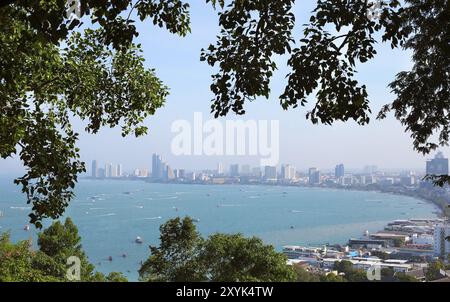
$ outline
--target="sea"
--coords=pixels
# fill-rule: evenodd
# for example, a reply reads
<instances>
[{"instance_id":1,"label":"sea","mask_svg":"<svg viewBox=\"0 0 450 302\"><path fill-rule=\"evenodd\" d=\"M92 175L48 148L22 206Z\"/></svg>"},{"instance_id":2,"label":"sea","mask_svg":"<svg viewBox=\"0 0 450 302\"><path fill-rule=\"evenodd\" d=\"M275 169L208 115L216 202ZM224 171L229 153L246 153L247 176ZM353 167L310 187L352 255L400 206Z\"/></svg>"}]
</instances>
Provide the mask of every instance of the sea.
<instances>
[{"instance_id":1,"label":"sea","mask_svg":"<svg viewBox=\"0 0 450 302\"><path fill-rule=\"evenodd\" d=\"M414 218L436 218L439 210L431 203L410 197L367 191L352 191L335 189L253 185L206 185L149 183L142 181L114 180L98 180L80 179L76 187L76 197L67 209L64 217L71 217L78 228L82 239L82 245L92 263L96 265L96 269L103 273L120 271L132 281L137 281L139 265L149 257L149 245L159 245L159 227L170 218L189 216L195 219L198 230L204 236L219 232L226 233L240 233L246 236L257 236L280 251L284 245L320 246L326 244L344 244L351 238L360 238L366 230L373 232L381 229L391 220ZM0 177L0 233L9 231L14 242L32 238L35 245L38 231L32 225L28 231L24 227L29 225L28 216L31 210L18 186L12 184L12 177ZM141 245L134 242L138 236L144 241ZM44 227L51 224L51 220L45 220Z\"/></svg>"}]
</instances>

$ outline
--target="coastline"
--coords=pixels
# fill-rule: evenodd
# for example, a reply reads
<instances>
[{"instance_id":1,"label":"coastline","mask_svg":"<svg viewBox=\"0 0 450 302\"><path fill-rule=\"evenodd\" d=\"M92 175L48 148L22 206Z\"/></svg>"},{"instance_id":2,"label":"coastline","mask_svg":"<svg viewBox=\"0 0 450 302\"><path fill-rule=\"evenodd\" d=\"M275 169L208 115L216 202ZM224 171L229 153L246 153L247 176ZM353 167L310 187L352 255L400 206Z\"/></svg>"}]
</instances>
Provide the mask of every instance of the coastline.
<instances>
[{"instance_id":1,"label":"coastline","mask_svg":"<svg viewBox=\"0 0 450 302\"><path fill-rule=\"evenodd\" d=\"M435 214L440 218L450 218L450 200L447 201L447 209L443 203L437 202L434 197L426 196L414 191L408 191L403 187L398 187L394 186L385 188L369 186L362 187L360 186L333 186L319 185L313 186L309 185L286 183L242 183L238 182L234 183L229 183L217 184L205 182L181 182L155 181L148 178L128 177L121 177L119 178L107 178L107 180L126 181L143 181L149 183L167 184L188 185L219 186L228 186L232 185L241 186L252 186L275 187L289 187L321 189L336 190L363 192L365 191L386 194L402 196L414 198L421 201L426 202L434 206L437 211L432 213ZM84 180L106 180L101 178L83 177Z\"/></svg>"}]
</instances>

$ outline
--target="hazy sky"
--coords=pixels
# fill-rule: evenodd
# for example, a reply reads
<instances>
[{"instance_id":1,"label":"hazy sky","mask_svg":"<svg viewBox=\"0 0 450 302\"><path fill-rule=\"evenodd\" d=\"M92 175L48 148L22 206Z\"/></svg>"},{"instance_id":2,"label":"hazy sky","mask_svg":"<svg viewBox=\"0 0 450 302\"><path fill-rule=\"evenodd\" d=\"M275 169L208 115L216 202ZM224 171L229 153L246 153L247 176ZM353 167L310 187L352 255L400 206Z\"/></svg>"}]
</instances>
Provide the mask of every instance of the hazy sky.
<instances>
[{"instance_id":1,"label":"hazy sky","mask_svg":"<svg viewBox=\"0 0 450 302\"><path fill-rule=\"evenodd\" d=\"M223 162L226 168L230 163L249 163L253 165L259 165L259 157L230 157L176 156L171 153L171 140L176 135L171 132L171 125L175 120L182 119L192 121L194 112L203 112L204 118L212 118L209 112L212 95L209 88L213 71L208 65L199 61L200 49L214 42L218 31L218 20L215 12L202 1L191 1L192 33L184 38L172 35L162 29L154 28L150 21L138 25L140 35L137 41L142 44L147 67L155 69L158 76L170 87L171 93L164 107L158 110L155 116L149 118L146 122L150 130L148 135L137 139L133 137L122 138L119 129L103 129L98 135L89 135L83 132L83 123L76 121L75 126L81 133L79 145L83 159L89 168L91 160L98 159L101 165L107 162L121 163L126 172L136 168L151 168L151 153L158 153L175 168L198 169L216 167L217 162ZM391 117L380 122L373 118L370 125L362 127L353 122L337 123L332 126L314 125L305 119L306 112L311 106L283 111L279 104L278 97L286 85L285 77L288 72L285 57L277 58L279 69L271 83L272 95L269 100L261 99L245 106L247 114L237 119L280 120L280 163L290 163L301 169L315 166L324 170L332 168L338 163L344 163L347 168L360 169L365 165L372 164L384 169L424 169L426 159L413 150L411 140L398 121ZM389 45L378 45L376 59L359 67L358 81L368 86L372 111L376 114L381 107L394 99L387 87L397 72L408 69L411 64L409 54L399 50L393 51ZM315 1L299 1L295 10L297 21L297 41L302 24L307 23ZM0 160L0 174L20 172L22 164L16 159ZM443 148L444 153L449 154L448 148ZM232 113L228 118L236 118Z\"/></svg>"}]
</instances>

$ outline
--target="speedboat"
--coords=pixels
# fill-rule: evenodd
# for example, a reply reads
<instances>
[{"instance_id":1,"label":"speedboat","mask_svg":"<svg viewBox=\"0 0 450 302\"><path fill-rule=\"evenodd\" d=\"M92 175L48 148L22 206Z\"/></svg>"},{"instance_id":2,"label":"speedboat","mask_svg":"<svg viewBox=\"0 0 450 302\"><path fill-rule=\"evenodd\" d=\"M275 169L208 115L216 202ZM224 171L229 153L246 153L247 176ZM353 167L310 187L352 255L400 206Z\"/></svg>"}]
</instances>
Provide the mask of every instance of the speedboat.
<instances>
[{"instance_id":1,"label":"speedboat","mask_svg":"<svg viewBox=\"0 0 450 302\"><path fill-rule=\"evenodd\" d=\"M25 231L29 231L30 229L29 225L25 225L24 228Z\"/></svg>"},{"instance_id":2,"label":"speedboat","mask_svg":"<svg viewBox=\"0 0 450 302\"><path fill-rule=\"evenodd\" d=\"M135 240L136 243L141 244L143 243L143 241L141 237L139 236L137 236Z\"/></svg>"}]
</instances>

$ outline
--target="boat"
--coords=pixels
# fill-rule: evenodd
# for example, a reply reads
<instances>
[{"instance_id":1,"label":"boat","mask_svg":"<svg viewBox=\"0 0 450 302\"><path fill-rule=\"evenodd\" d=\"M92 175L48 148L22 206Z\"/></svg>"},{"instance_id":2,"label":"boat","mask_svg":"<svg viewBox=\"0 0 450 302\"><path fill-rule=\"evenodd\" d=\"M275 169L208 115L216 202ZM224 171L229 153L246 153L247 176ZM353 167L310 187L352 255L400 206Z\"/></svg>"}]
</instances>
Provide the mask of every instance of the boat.
<instances>
[{"instance_id":1,"label":"boat","mask_svg":"<svg viewBox=\"0 0 450 302\"><path fill-rule=\"evenodd\" d=\"M108 261L112 261L113 260L112 256L109 256L108 259Z\"/></svg>"},{"instance_id":2,"label":"boat","mask_svg":"<svg viewBox=\"0 0 450 302\"><path fill-rule=\"evenodd\" d=\"M30 229L29 225L25 225L23 229L26 231L29 231Z\"/></svg>"},{"instance_id":3,"label":"boat","mask_svg":"<svg viewBox=\"0 0 450 302\"><path fill-rule=\"evenodd\" d=\"M196 218L192 219L194 222L200 222L200 219Z\"/></svg>"},{"instance_id":4,"label":"boat","mask_svg":"<svg viewBox=\"0 0 450 302\"><path fill-rule=\"evenodd\" d=\"M141 237L139 236L137 236L135 240L136 243L141 244L143 243L143 241Z\"/></svg>"}]
</instances>

